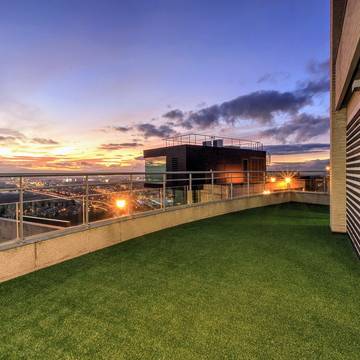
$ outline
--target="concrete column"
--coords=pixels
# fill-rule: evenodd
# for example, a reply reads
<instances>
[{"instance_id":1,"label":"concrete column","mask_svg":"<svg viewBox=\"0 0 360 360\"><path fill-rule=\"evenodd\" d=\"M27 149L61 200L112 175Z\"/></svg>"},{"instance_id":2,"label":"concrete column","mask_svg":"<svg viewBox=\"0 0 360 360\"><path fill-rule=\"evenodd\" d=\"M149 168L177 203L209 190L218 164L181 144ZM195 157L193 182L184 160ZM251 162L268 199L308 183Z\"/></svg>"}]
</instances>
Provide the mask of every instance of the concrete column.
<instances>
[{"instance_id":1,"label":"concrete column","mask_svg":"<svg viewBox=\"0 0 360 360\"><path fill-rule=\"evenodd\" d=\"M332 231L342 233L346 232L346 139L347 109L345 108L337 109L336 100L336 81L337 77L336 68L336 63L341 33L343 17L343 11L345 4L345 0L331 0L331 32L330 45L331 49L330 56L330 76L331 80L330 111L330 178L330 226Z\"/></svg>"}]
</instances>

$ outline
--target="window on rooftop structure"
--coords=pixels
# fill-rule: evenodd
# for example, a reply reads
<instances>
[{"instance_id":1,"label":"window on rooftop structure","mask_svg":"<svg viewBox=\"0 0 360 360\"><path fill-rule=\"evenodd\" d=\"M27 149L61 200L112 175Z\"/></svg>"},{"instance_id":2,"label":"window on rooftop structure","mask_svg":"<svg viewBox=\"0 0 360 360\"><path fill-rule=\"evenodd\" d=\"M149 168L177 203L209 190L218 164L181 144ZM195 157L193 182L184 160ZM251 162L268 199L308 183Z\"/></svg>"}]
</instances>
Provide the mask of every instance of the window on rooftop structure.
<instances>
[{"instance_id":1,"label":"window on rooftop structure","mask_svg":"<svg viewBox=\"0 0 360 360\"><path fill-rule=\"evenodd\" d=\"M158 183L162 182L162 174L157 174L166 172L166 156L160 156L158 157L145 158L145 166L146 182L149 183Z\"/></svg>"}]
</instances>

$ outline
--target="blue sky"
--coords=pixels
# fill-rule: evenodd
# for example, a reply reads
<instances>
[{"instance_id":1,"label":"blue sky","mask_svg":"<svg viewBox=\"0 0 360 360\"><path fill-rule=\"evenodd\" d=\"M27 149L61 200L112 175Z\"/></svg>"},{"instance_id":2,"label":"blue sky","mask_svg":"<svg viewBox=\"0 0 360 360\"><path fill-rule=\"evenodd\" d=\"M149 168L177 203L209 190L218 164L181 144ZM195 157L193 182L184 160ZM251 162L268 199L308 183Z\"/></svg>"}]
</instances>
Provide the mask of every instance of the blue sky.
<instances>
[{"instance_id":1,"label":"blue sky","mask_svg":"<svg viewBox=\"0 0 360 360\"><path fill-rule=\"evenodd\" d=\"M162 116L171 110L180 109L188 119L190 114L261 91L295 92L305 88L308 81L320 81L326 76L323 65L329 58L329 0L303 1L262 0L248 1L150 1L82 1L2 0L0 15L0 41L2 48L0 55L0 118L1 136L0 152L5 169L34 167L38 169L123 167L138 168L143 165L135 159L141 154L142 144L146 146L159 142L160 138L140 130L142 124L151 124L157 130L164 125L175 133L189 132L182 121L172 122ZM328 116L328 92L320 91L312 94L294 110L275 109L269 122L236 115L236 121L230 122L222 117L208 126L192 124L191 131L255 138L272 145L287 142L328 143L328 132L317 127L313 138L309 132L305 137L290 133L293 126L287 127L288 138L273 137L270 130L295 121L300 115L305 127L304 112L324 124L324 117ZM324 159L328 156L322 151L289 158L300 161ZM104 144L119 144L117 149L105 150ZM128 131L116 131L116 127L127 127ZM136 146L120 146L126 143Z\"/></svg>"}]
</instances>

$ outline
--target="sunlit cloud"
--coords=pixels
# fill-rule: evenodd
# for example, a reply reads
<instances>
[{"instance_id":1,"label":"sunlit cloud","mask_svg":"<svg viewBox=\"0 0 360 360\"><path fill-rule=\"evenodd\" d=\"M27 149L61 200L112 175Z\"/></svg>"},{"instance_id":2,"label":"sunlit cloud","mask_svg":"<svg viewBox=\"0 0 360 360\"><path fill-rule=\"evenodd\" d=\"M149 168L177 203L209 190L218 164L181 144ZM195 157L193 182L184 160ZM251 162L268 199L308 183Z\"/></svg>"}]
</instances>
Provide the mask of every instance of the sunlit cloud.
<instances>
[{"instance_id":1,"label":"sunlit cloud","mask_svg":"<svg viewBox=\"0 0 360 360\"><path fill-rule=\"evenodd\" d=\"M74 149L73 147L69 146L64 146L66 147L57 148L50 151L51 154L58 155L67 155L73 153Z\"/></svg>"}]
</instances>

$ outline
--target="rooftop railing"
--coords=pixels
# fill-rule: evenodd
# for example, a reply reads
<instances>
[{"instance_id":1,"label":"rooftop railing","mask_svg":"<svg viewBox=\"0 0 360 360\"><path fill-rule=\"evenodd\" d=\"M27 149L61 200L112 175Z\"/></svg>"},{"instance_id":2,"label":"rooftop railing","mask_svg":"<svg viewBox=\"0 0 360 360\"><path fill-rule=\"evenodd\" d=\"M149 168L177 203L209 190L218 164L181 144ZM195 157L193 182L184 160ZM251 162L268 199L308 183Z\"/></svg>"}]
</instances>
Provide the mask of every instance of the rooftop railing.
<instances>
[{"instance_id":1,"label":"rooftop railing","mask_svg":"<svg viewBox=\"0 0 360 360\"><path fill-rule=\"evenodd\" d=\"M289 171L214 171L198 172L167 172L163 173L125 172L96 172L52 173L0 174L0 246L16 242L35 241L42 233L69 231L66 229L102 222L111 219L119 219L142 213L165 211L177 206L192 206L199 203L234 199L259 194L265 196L274 192L295 190L327 193L329 189L329 177L326 171L309 172Z\"/></svg>"},{"instance_id":2,"label":"rooftop railing","mask_svg":"<svg viewBox=\"0 0 360 360\"><path fill-rule=\"evenodd\" d=\"M191 145L196 145L218 147L230 147L247 149L263 151L263 145L261 142L257 141L226 137L198 134L187 134L185 135L180 135L164 139L165 147L188 144Z\"/></svg>"}]
</instances>

